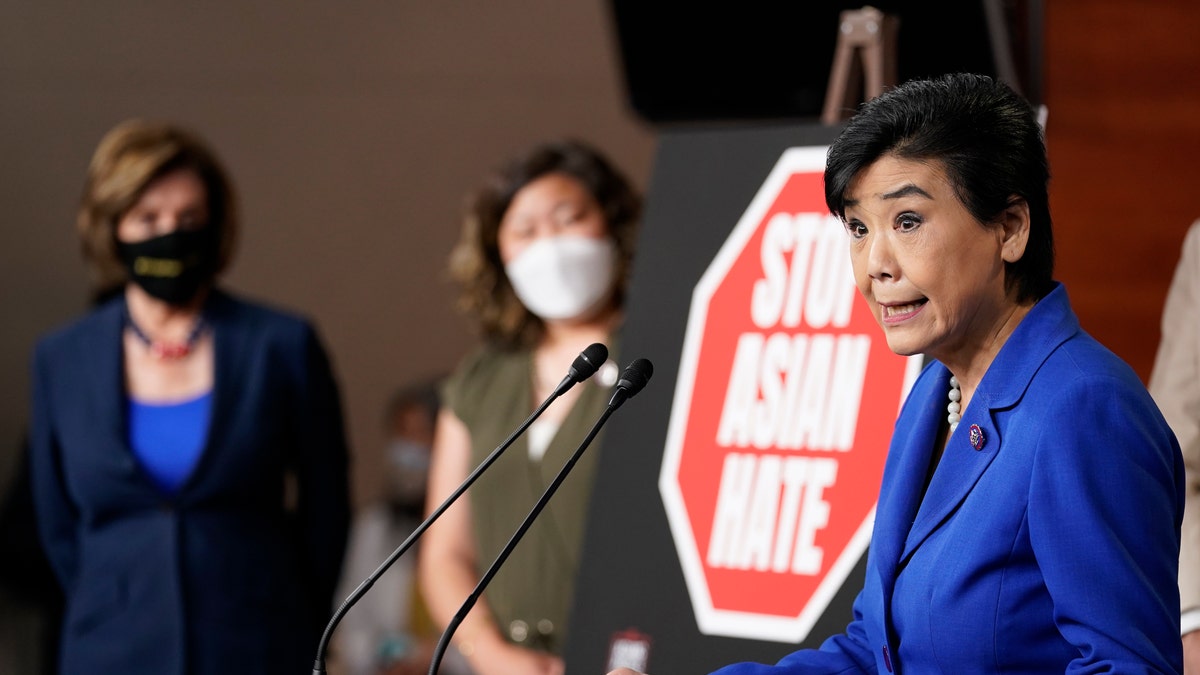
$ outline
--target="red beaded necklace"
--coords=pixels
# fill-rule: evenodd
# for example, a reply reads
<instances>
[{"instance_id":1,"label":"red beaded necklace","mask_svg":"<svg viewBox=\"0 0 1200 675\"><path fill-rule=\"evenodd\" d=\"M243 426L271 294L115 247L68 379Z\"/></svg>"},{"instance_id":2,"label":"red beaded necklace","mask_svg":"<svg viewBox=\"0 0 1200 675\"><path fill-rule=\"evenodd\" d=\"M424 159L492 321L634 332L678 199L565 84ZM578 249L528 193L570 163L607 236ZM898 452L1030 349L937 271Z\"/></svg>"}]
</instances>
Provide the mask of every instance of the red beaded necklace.
<instances>
[{"instance_id":1,"label":"red beaded necklace","mask_svg":"<svg viewBox=\"0 0 1200 675\"><path fill-rule=\"evenodd\" d=\"M148 348L153 356L161 360L177 360L185 358L192 353L194 347L206 325L202 316L198 317L194 326L183 342L170 342L154 340L147 334L134 322L127 309L124 315L125 323L138 339L142 343Z\"/></svg>"}]
</instances>

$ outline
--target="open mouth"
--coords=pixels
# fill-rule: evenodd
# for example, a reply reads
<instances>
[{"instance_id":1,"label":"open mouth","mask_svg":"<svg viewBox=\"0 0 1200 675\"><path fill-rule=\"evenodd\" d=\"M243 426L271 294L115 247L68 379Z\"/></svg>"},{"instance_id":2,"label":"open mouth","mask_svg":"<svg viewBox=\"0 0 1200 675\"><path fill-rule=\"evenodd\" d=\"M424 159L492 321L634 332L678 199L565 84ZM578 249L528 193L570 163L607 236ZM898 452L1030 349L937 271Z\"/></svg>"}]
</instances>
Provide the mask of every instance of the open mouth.
<instances>
[{"instance_id":1,"label":"open mouth","mask_svg":"<svg viewBox=\"0 0 1200 675\"><path fill-rule=\"evenodd\" d=\"M917 313L929 300L924 298L904 304L882 305L882 316L885 321L892 321L901 320Z\"/></svg>"}]
</instances>

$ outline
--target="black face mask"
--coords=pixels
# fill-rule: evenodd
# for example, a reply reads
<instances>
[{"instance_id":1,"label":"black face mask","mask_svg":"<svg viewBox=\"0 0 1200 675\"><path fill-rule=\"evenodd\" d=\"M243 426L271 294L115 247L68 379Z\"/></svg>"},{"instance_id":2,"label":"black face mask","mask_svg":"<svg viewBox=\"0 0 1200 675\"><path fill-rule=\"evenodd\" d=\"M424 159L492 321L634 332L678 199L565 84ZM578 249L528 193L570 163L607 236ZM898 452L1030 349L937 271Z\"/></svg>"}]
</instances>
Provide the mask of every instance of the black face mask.
<instances>
[{"instance_id":1,"label":"black face mask","mask_svg":"<svg viewBox=\"0 0 1200 675\"><path fill-rule=\"evenodd\" d=\"M200 288L211 278L215 265L217 244L215 234L211 226L196 230L179 230L136 243L117 242L117 252L130 274L130 278L151 296L173 305L183 305L193 299Z\"/></svg>"}]
</instances>

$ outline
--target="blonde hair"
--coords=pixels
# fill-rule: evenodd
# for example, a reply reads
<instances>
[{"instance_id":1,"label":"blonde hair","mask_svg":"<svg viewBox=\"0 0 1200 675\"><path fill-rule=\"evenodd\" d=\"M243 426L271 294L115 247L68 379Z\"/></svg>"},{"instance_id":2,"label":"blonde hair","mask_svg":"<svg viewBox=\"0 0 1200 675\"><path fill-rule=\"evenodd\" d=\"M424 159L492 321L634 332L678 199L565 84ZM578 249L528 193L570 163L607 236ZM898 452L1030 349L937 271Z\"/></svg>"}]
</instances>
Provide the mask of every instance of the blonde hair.
<instances>
[{"instance_id":1,"label":"blonde hair","mask_svg":"<svg viewBox=\"0 0 1200 675\"><path fill-rule=\"evenodd\" d=\"M151 183L172 171L182 169L194 171L205 186L210 220L208 226L216 229L218 239L217 258L213 276L224 270L232 260L238 225L237 199L229 176L214 153L199 137L177 126L135 119L126 121L111 129L101 140L90 162L76 220L83 255L93 273L93 290L96 297L104 297L126 284L128 276L116 253L115 240L116 225L128 210L134 206Z\"/></svg>"}]
</instances>

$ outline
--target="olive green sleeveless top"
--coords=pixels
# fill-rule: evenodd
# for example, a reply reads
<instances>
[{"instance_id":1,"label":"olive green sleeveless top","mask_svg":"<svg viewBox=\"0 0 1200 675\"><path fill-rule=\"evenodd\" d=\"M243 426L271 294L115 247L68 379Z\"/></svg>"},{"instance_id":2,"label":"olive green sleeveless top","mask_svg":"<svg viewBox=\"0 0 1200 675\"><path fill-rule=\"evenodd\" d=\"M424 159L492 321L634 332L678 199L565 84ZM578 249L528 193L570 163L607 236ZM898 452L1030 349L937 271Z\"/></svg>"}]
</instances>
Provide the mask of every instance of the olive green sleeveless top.
<instances>
[{"instance_id":1,"label":"olive green sleeveless top","mask_svg":"<svg viewBox=\"0 0 1200 675\"><path fill-rule=\"evenodd\" d=\"M483 593L502 633L513 643L559 654L563 651L589 500L602 438L596 437ZM578 385L583 391L551 440L541 460L531 460L525 434L516 440L468 490L481 575L487 569L603 412L611 395L611 386L594 377ZM484 346L466 357L443 388L444 405L458 416L470 432L472 447L471 470L493 452L542 402L532 400L533 364L530 350L504 351Z\"/></svg>"}]
</instances>

